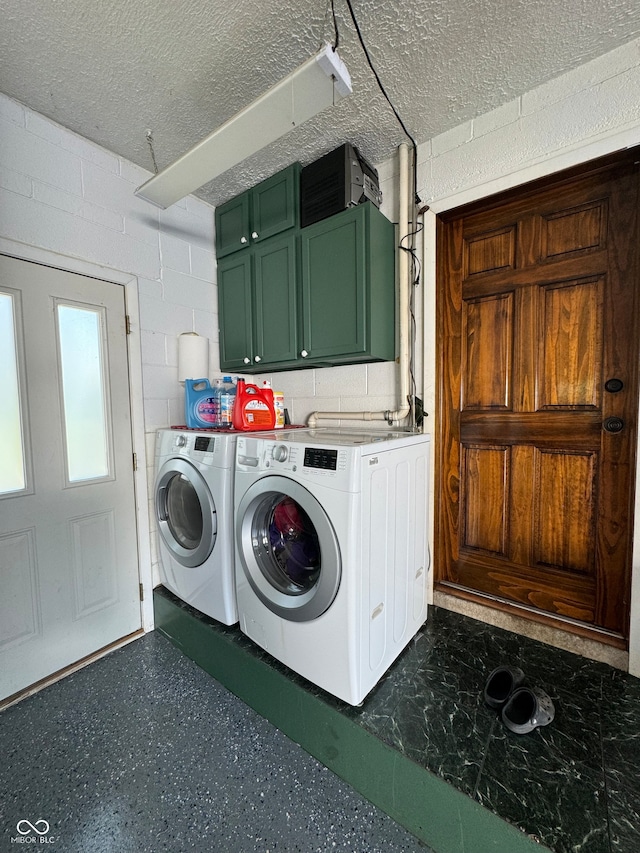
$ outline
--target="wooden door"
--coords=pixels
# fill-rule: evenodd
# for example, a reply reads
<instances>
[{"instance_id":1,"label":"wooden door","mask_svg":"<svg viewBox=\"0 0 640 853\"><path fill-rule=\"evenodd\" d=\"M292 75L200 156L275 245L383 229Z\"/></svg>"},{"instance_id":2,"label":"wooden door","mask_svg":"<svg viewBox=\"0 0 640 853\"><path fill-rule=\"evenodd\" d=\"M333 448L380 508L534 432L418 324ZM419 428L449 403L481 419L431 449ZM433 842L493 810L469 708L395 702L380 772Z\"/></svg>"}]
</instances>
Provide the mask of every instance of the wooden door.
<instances>
[{"instance_id":1,"label":"wooden door","mask_svg":"<svg viewBox=\"0 0 640 853\"><path fill-rule=\"evenodd\" d=\"M638 168L628 151L623 158L596 163L587 171L559 176L442 216L438 228L438 332L442 355L439 371L440 443L436 493L437 589L526 614L623 647L628 634L633 494L638 402Z\"/></svg>"}]
</instances>

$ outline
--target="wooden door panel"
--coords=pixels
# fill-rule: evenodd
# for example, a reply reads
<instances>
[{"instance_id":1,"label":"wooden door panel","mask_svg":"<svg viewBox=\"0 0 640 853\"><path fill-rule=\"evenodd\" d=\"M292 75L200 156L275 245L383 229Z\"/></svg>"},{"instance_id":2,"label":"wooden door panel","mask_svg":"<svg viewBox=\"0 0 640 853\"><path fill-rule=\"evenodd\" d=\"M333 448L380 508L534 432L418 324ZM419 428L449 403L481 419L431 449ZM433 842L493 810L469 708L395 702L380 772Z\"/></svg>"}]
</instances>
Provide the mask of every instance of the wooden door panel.
<instances>
[{"instance_id":1,"label":"wooden door panel","mask_svg":"<svg viewBox=\"0 0 640 853\"><path fill-rule=\"evenodd\" d=\"M596 411L580 412L578 417L576 412L567 410L526 413L493 413L489 420L484 412L466 412L459 426L459 439L465 443L494 442L499 441L506 444L531 444L541 447L557 447L570 443L574 449L587 450L599 450L602 440L602 421L600 413Z\"/></svg>"},{"instance_id":2,"label":"wooden door panel","mask_svg":"<svg viewBox=\"0 0 640 853\"><path fill-rule=\"evenodd\" d=\"M463 548L507 557L507 528L509 516L509 477L510 447L496 447L467 445L462 448L461 474L462 492L465 497L463 508L463 527L461 541Z\"/></svg>"},{"instance_id":3,"label":"wooden door panel","mask_svg":"<svg viewBox=\"0 0 640 853\"><path fill-rule=\"evenodd\" d=\"M602 325L603 281L602 277L551 285L538 289L541 315L538 327L545 330L539 341L540 363L539 369L537 410L565 408L598 408L600 404L602 353Z\"/></svg>"},{"instance_id":4,"label":"wooden door panel","mask_svg":"<svg viewBox=\"0 0 640 853\"><path fill-rule=\"evenodd\" d=\"M596 493L597 454L592 452L572 453L557 450L536 448L534 452L534 466L533 493L536 497L533 528L531 565L552 567L560 571L577 572L594 575L595 510L594 501Z\"/></svg>"},{"instance_id":5,"label":"wooden door panel","mask_svg":"<svg viewBox=\"0 0 640 853\"><path fill-rule=\"evenodd\" d=\"M593 276L601 275L607 263L607 253L602 250L579 257L562 258L546 264L533 267L524 267L511 271L508 276L501 273L489 273L464 281L462 286L465 299L479 298L528 287L535 283L541 286Z\"/></svg>"},{"instance_id":6,"label":"wooden door panel","mask_svg":"<svg viewBox=\"0 0 640 853\"><path fill-rule=\"evenodd\" d=\"M541 245L540 260L557 260L560 256L580 252L597 250L606 246L607 216L607 201L603 199L569 209L565 209L541 216L541 226L540 241Z\"/></svg>"},{"instance_id":7,"label":"wooden door panel","mask_svg":"<svg viewBox=\"0 0 640 853\"><path fill-rule=\"evenodd\" d=\"M455 582L450 582L442 588L449 592L459 590L473 590L481 595L485 604L493 597L503 602L510 602L518 606L517 612L521 615L537 611L550 614L563 620L575 620L591 626L594 622L596 614L593 604L595 589L591 579L554 572L552 569L536 568L535 572L520 566L515 566L507 560L489 563L477 554L464 554L465 570Z\"/></svg>"},{"instance_id":8,"label":"wooden door panel","mask_svg":"<svg viewBox=\"0 0 640 853\"><path fill-rule=\"evenodd\" d=\"M533 618L571 620L572 628L623 646L627 636L638 382L638 227L638 158L627 155L626 162L599 163L582 174L564 175L442 217L438 229L439 292L436 319L443 353L438 381L441 430L438 465L437 584L443 590L530 609ZM623 419L624 429L615 435L602 429L607 417ZM605 391L605 381L614 376L623 382L624 394Z\"/></svg>"},{"instance_id":9,"label":"wooden door panel","mask_svg":"<svg viewBox=\"0 0 640 853\"><path fill-rule=\"evenodd\" d=\"M495 231L481 233L470 237L464 241L464 267L463 278L467 279L482 273L501 271L515 268L516 234L516 226L513 224L505 228Z\"/></svg>"},{"instance_id":10,"label":"wooden door panel","mask_svg":"<svg viewBox=\"0 0 640 853\"><path fill-rule=\"evenodd\" d=\"M513 292L473 300L465 300L463 312L463 357L465 381L462 396L462 408L466 410L489 408L510 409L511 366L513 346Z\"/></svg>"}]
</instances>

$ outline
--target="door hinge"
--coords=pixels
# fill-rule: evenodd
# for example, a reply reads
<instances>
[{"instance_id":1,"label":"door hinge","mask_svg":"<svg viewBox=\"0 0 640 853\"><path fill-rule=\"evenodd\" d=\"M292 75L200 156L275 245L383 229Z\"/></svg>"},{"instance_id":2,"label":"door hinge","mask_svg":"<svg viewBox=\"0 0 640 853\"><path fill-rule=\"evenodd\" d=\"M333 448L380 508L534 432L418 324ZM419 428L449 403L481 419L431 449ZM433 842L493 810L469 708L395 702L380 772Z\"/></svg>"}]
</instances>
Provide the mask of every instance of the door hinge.
<instances>
[{"instance_id":1,"label":"door hinge","mask_svg":"<svg viewBox=\"0 0 640 853\"><path fill-rule=\"evenodd\" d=\"M126 335L130 335L131 333L131 324L130 317L127 313L127 315L125 315L125 329Z\"/></svg>"},{"instance_id":2,"label":"door hinge","mask_svg":"<svg viewBox=\"0 0 640 853\"><path fill-rule=\"evenodd\" d=\"M137 453L135 452L134 451L132 455L133 471L138 471Z\"/></svg>"},{"instance_id":3,"label":"door hinge","mask_svg":"<svg viewBox=\"0 0 640 853\"><path fill-rule=\"evenodd\" d=\"M142 583L139 584L139 589L140 601L144 601L144 588Z\"/></svg>"}]
</instances>

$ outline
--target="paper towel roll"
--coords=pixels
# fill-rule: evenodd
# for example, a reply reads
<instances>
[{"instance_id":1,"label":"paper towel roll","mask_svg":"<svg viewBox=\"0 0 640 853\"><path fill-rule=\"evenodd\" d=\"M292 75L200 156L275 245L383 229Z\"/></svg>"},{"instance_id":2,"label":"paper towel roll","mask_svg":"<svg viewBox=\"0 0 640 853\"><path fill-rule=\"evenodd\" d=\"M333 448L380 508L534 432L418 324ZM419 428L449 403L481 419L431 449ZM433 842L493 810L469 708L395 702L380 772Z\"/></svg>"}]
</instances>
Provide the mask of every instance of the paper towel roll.
<instances>
[{"instance_id":1,"label":"paper towel roll","mask_svg":"<svg viewBox=\"0 0 640 853\"><path fill-rule=\"evenodd\" d=\"M181 333L178 338L178 378L181 383L186 379L208 378L209 370L209 339L194 333Z\"/></svg>"}]
</instances>

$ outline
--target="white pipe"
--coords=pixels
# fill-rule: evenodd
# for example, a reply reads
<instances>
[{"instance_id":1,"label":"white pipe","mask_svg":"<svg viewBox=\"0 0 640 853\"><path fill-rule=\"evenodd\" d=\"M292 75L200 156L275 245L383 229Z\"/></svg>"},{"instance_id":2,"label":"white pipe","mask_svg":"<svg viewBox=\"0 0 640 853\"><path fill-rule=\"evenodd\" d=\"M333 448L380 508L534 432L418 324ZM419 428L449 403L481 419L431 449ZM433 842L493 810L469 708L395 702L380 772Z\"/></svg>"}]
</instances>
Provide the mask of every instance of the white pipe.
<instances>
[{"instance_id":1,"label":"white pipe","mask_svg":"<svg viewBox=\"0 0 640 853\"><path fill-rule=\"evenodd\" d=\"M404 420L410 412L409 398L410 394L410 286L411 288L408 252L399 249L398 261L399 347L399 406L395 411L363 412L313 412L306 421L309 428L315 428L320 420L338 420L383 421L391 422ZM409 212L414 210L415 204L410 205L409 145L403 142L398 148L399 166L399 192L398 233L401 240L413 230L413 215Z\"/></svg>"},{"instance_id":2,"label":"white pipe","mask_svg":"<svg viewBox=\"0 0 640 853\"><path fill-rule=\"evenodd\" d=\"M410 381L409 373L410 363L410 289L411 283L409 279L410 274L409 257L407 251L399 250L398 267L399 291L399 379L400 383L399 402L399 408L391 414L389 420L403 420L409 414L410 408L408 401ZM409 147L406 142L399 146L399 235L401 239L410 233L413 220L412 214L415 204L410 205L410 188Z\"/></svg>"}]
</instances>

